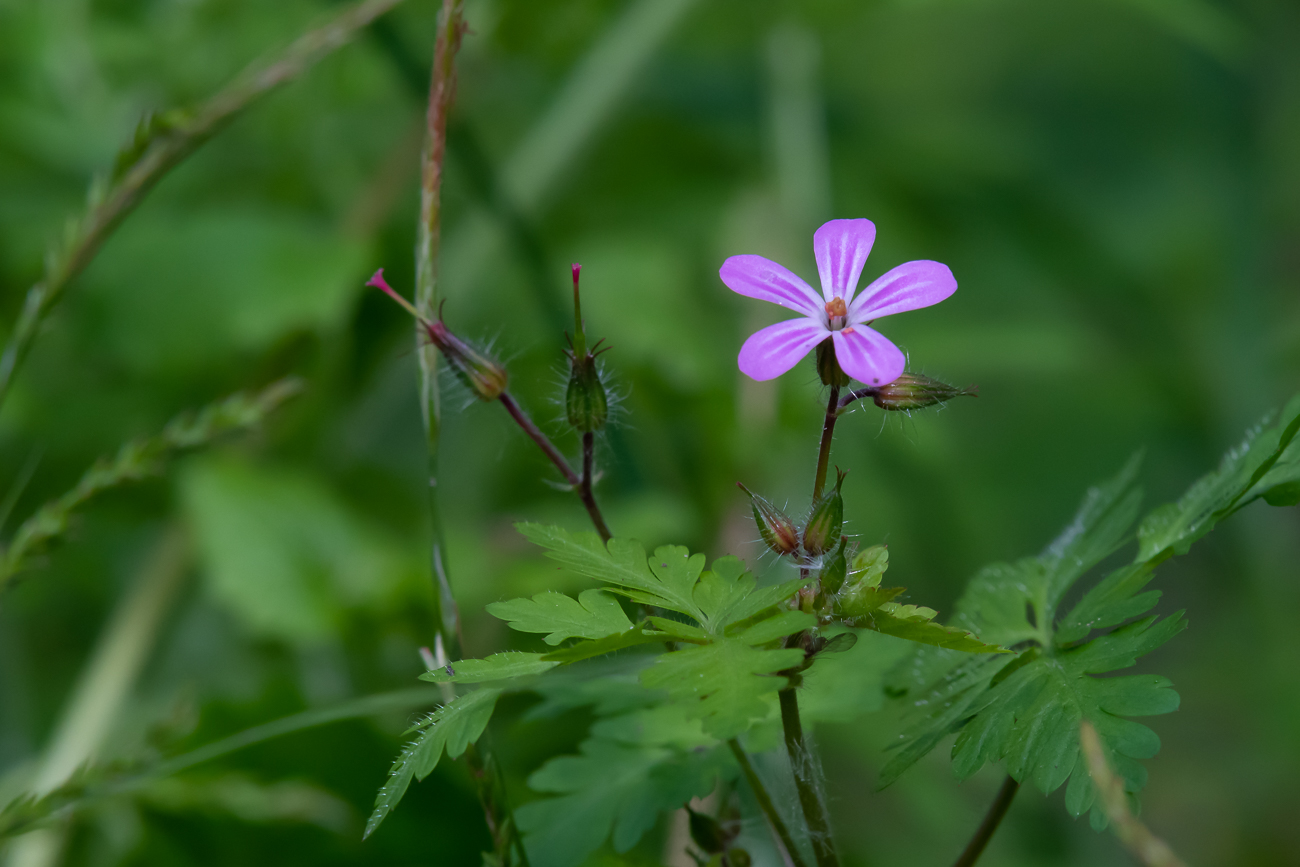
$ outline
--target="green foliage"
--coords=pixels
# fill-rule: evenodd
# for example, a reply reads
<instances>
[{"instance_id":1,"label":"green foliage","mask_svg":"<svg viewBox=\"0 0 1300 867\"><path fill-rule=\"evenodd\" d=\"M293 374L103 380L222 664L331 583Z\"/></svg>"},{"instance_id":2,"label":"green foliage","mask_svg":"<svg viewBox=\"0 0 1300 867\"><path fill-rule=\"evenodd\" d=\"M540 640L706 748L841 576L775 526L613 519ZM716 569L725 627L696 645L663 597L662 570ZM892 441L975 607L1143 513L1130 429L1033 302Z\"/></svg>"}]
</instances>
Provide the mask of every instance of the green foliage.
<instances>
[{"instance_id":1,"label":"green foliage","mask_svg":"<svg viewBox=\"0 0 1300 867\"><path fill-rule=\"evenodd\" d=\"M284 467L257 465L229 456L212 456L186 466L179 478L180 497L198 546L205 578L215 598L259 635L297 642L317 640L334 629L351 606L380 611L393 607L420 577L422 553L354 510L318 478Z\"/></svg>"},{"instance_id":2,"label":"green foliage","mask_svg":"<svg viewBox=\"0 0 1300 867\"><path fill-rule=\"evenodd\" d=\"M629 630L632 625L617 602L603 591L592 589L581 592L577 600L555 591L544 591L528 599L517 599L487 605L487 611L495 617L507 621L512 629L524 632L549 633L543 640L550 645L556 645L571 637L599 639Z\"/></svg>"},{"instance_id":3,"label":"green foliage","mask_svg":"<svg viewBox=\"0 0 1300 867\"><path fill-rule=\"evenodd\" d=\"M753 720L767 717L769 709L763 698L787 685L786 678L775 676L776 672L799 665L804 661L804 652L797 648L773 650L756 648L740 639L724 638L712 643L664 654L642 674L642 682L648 688L666 690L672 699L687 704L690 716L702 718L705 731L720 739L733 737L745 731Z\"/></svg>"},{"instance_id":4,"label":"green foliage","mask_svg":"<svg viewBox=\"0 0 1300 867\"><path fill-rule=\"evenodd\" d=\"M879 585L888 566L888 552L884 546L873 546L856 555L852 564L850 582L833 600L832 609L839 621L850 626L869 629L911 641L968 653L1003 653L1007 651L995 644L988 644L974 637L969 631L932 622L937 612L931 608L894 603L893 599L905 592L905 587L884 588Z\"/></svg>"},{"instance_id":5,"label":"green foliage","mask_svg":"<svg viewBox=\"0 0 1300 867\"><path fill-rule=\"evenodd\" d=\"M491 717L501 690L492 688L481 688L473 692L460 696L427 716L419 723L407 730L406 734L416 734L416 739L403 748L390 771L388 779L378 792L373 811L366 824L364 836L371 835L402 799L412 779L423 780L435 769L444 752L451 759L457 758L482 735Z\"/></svg>"},{"instance_id":6,"label":"green foliage","mask_svg":"<svg viewBox=\"0 0 1300 867\"><path fill-rule=\"evenodd\" d=\"M1210 531L1217 523L1256 499L1262 499L1274 506L1294 505L1300 501L1300 441L1295 440L1300 428L1300 394L1287 404L1279 419L1270 424L1264 423L1249 431L1244 441L1225 456L1217 469L1198 480L1177 503L1167 504L1155 510L1144 519L1138 531L1139 545L1136 561L1158 561L1174 554L1185 554L1195 541Z\"/></svg>"},{"instance_id":7,"label":"green foliage","mask_svg":"<svg viewBox=\"0 0 1300 867\"><path fill-rule=\"evenodd\" d=\"M1137 561L1116 569L1087 591L1068 612L1060 614L1061 603L1077 580L1128 540L1142 496L1135 483L1138 461L1132 459L1115 478L1089 491L1074 520L1040 557L987 567L973 578L957 606L956 624L1018 652L1015 659L959 657L950 651L920 651L894 674L890 687L913 705L909 724L881 774L886 785L951 733L959 733L952 751L955 773L965 779L987 763L1003 763L1014 778L1050 792L1069 780L1065 806L1076 817L1094 806L1095 793L1079 748L1078 727L1085 720L1092 724L1131 793L1143 788L1147 773L1136 760L1153 757L1160 746L1154 731L1127 718L1176 710L1180 699L1167 678L1154 675L1095 677L1136 664L1138 659L1166 642L1187 627L1180 612L1165 618L1144 615L1159 601L1159 591L1143 591L1159 562L1188 548L1222 519L1255 498L1286 501L1284 491L1300 473L1293 442L1300 425L1300 401L1293 400L1276 424L1254 430L1243 445L1228 454L1217 471L1197 481L1179 502L1155 509L1140 525ZM1104 825L1105 815L1094 809L1093 826ZM1095 629L1116 629L1091 638Z\"/></svg>"},{"instance_id":8,"label":"green foliage","mask_svg":"<svg viewBox=\"0 0 1300 867\"><path fill-rule=\"evenodd\" d=\"M546 659L540 654L520 652L501 652L482 659L466 659L420 675L421 680L437 683L474 683L495 681L540 674L555 667L559 662Z\"/></svg>"},{"instance_id":9,"label":"green foliage","mask_svg":"<svg viewBox=\"0 0 1300 867\"><path fill-rule=\"evenodd\" d=\"M604 716L593 726L590 737L581 744L578 754L551 759L528 779L531 789L556 795L524 805L515 811L533 867L555 867L581 863L608 838L616 852L626 852L653 826L661 812L676 809L692 797L708 795L719 781L734 778L736 770L726 751L701 731L699 720L688 717L682 704L651 705L656 698L627 679L613 676L548 691L548 706L554 710L589 703L602 704Z\"/></svg>"},{"instance_id":10,"label":"green foliage","mask_svg":"<svg viewBox=\"0 0 1300 867\"><path fill-rule=\"evenodd\" d=\"M203 447L221 436L258 427L272 411L301 389L301 383L293 378L274 383L256 395L238 393L195 412L188 412L172 420L157 436L132 440L121 447L112 459L102 458L87 470L75 487L59 498L44 505L21 525L0 554L0 590L25 567L30 558L65 534L74 512L96 496L105 491L159 472L177 454Z\"/></svg>"}]
</instances>

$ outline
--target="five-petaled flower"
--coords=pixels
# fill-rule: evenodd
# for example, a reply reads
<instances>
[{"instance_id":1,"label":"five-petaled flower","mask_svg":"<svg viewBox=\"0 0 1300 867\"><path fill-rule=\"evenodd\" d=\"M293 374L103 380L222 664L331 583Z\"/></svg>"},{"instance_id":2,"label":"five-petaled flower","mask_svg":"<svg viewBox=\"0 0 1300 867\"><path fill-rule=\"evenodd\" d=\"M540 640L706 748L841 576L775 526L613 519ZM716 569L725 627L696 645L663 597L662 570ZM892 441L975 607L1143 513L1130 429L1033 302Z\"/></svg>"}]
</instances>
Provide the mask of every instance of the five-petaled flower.
<instances>
[{"instance_id":1,"label":"five-petaled flower","mask_svg":"<svg viewBox=\"0 0 1300 867\"><path fill-rule=\"evenodd\" d=\"M871 386L887 385L903 373L907 362L902 352L884 336L867 326L874 319L935 304L951 296L958 286L947 265L922 259L898 265L857 293L857 284L875 237L875 225L867 219L842 219L825 222L814 234L814 250L822 287L822 297L798 276L775 262L754 254L729 257L720 268L721 279L730 289L742 295L769 301L804 314L801 318L784 321L756 332L743 345L738 360L741 371L757 381L770 380L790 370L803 356L830 337L841 369L848 375Z\"/></svg>"}]
</instances>

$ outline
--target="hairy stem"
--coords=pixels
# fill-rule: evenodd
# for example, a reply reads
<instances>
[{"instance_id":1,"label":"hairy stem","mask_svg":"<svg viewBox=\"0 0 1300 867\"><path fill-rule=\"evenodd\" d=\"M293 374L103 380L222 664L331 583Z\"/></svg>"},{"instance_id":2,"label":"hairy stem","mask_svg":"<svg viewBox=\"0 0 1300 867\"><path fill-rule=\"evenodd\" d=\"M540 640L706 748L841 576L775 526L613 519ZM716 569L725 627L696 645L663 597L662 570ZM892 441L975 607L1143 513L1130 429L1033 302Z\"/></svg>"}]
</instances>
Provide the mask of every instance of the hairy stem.
<instances>
[{"instance_id":1,"label":"hairy stem","mask_svg":"<svg viewBox=\"0 0 1300 867\"><path fill-rule=\"evenodd\" d=\"M836 385L831 385L821 440L813 494L814 502L821 496L826 480L835 424L838 416L840 387Z\"/></svg>"},{"instance_id":2,"label":"hairy stem","mask_svg":"<svg viewBox=\"0 0 1300 867\"><path fill-rule=\"evenodd\" d=\"M780 691L779 699L785 743L801 807L809 832L818 867L836 867L839 863L832 836L825 804L817 788L816 771L803 736L795 688L789 687Z\"/></svg>"},{"instance_id":3,"label":"hairy stem","mask_svg":"<svg viewBox=\"0 0 1300 867\"><path fill-rule=\"evenodd\" d=\"M593 445L592 433L585 434L583 439L584 451L584 474L580 478L564 457L508 392L502 392L498 399L516 422L560 471L567 483L575 489L587 510L595 528L603 541L609 541L611 534L590 488L590 467Z\"/></svg>"},{"instance_id":4,"label":"hairy stem","mask_svg":"<svg viewBox=\"0 0 1300 867\"><path fill-rule=\"evenodd\" d=\"M169 119L165 126L154 132L139 154L106 187L92 186L90 201L84 213L73 224L64 243L51 256L41 280L29 289L19 318L0 358L0 405L5 400L15 376L37 336L44 319L61 299L68 285L87 267L111 233L139 204L163 176L225 127L259 97L295 78L324 57L349 42L357 33L402 0L367 0L352 7L327 25L305 33L274 59L251 66L214 97L193 112Z\"/></svg>"},{"instance_id":5,"label":"hairy stem","mask_svg":"<svg viewBox=\"0 0 1300 867\"><path fill-rule=\"evenodd\" d=\"M973 867L1006 814L1020 785L1011 776L1007 776L982 822L960 856L954 863L954 867Z\"/></svg>"},{"instance_id":6,"label":"hairy stem","mask_svg":"<svg viewBox=\"0 0 1300 867\"><path fill-rule=\"evenodd\" d=\"M732 738L728 741L728 745L742 770L769 825L784 851L783 855L787 862L795 867L805 867L802 857L762 780L758 776L747 754L736 739Z\"/></svg>"},{"instance_id":7,"label":"hairy stem","mask_svg":"<svg viewBox=\"0 0 1300 867\"><path fill-rule=\"evenodd\" d=\"M604 541L608 542L612 535L607 527L596 503L592 489L593 477L594 431L583 432L582 441L583 459L581 483L578 490L579 495L588 511L598 533Z\"/></svg>"},{"instance_id":8,"label":"hairy stem","mask_svg":"<svg viewBox=\"0 0 1300 867\"><path fill-rule=\"evenodd\" d=\"M839 402L838 407L841 411L858 400L873 397L878 393L879 389L875 387L866 387L849 391Z\"/></svg>"},{"instance_id":9,"label":"hairy stem","mask_svg":"<svg viewBox=\"0 0 1300 867\"><path fill-rule=\"evenodd\" d=\"M458 607L451 589L437 486L441 428L440 399L437 376L438 348L423 340L424 322L435 320L439 294L438 269L441 235L441 187L446 149L446 130L455 90L455 57L466 29L460 0L443 0L435 41L421 170L421 201L416 250L416 341L421 373L419 387L428 454L429 506L432 539L431 564L435 583L437 629L449 657L459 659L463 654L464 644ZM508 806L502 773L486 742L466 751L465 755L497 854L506 864L513 845L524 851Z\"/></svg>"}]
</instances>

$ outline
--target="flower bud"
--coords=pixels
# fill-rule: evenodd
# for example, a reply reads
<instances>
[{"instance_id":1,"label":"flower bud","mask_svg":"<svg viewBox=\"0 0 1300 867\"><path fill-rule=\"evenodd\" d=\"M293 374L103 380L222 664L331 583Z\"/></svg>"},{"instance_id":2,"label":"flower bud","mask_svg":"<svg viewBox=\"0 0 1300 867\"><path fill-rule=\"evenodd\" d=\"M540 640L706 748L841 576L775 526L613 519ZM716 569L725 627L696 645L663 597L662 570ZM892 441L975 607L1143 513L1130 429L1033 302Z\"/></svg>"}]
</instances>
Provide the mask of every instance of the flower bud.
<instances>
[{"instance_id":1,"label":"flower bud","mask_svg":"<svg viewBox=\"0 0 1300 867\"><path fill-rule=\"evenodd\" d=\"M595 359L601 350L588 352L584 327L581 315L579 288L580 263L573 263L572 270L574 291L575 329L571 344L573 349L569 354L571 369L566 395L566 408L568 421L576 429L584 433L604 429L608 415L608 397Z\"/></svg>"},{"instance_id":2,"label":"flower bud","mask_svg":"<svg viewBox=\"0 0 1300 867\"><path fill-rule=\"evenodd\" d=\"M823 564L819 580L823 594L832 595L838 593L843 586L847 577L848 567L846 552L848 541L848 536L841 536L839 545L834 552Z\"/></svg>"},{"instance_id":3,"label":"flower bud","mask_svg":"<svg viewBox=\"0 0 1300 867\"><path fill-rule=\"evenodd\" d=\"M876 389L873 398L877 406L888 411L903 411L923 408L939 404L958 396L977 396L978 390L975 386L962 389L922 375L904 373L892 382Z\"/></svg>"},{"instance_id":4,"label":"flower bud","mask_svg":"<svg viewBox=\"0 0 1300 867\"><path fill-rule=\"evenodd\" d=\"M799 546L799 531L791 519L781 510L765 499L753 493L738 481L737 485L750 497L754 519L764 543L776 554L783 556L795 553Z\"/></svg>"},{"instance_id":5,"label":"flower bud","mask_svg":"<svg viewBox=\"0 0 1300 867\"><path fill-rule=\"evenodd\" d=\"M453 372L475 396L486 401L496 400L504 391L508 380L508 373L502 366L450 332L442 321L431 321L422 316L415 307L395 292L386 282L381 268L366 284L380 289L393 298L414 316L424 329L431 342L439 349Z\"/></svg>"},{"instance_id":6,"label":"flower bud","mask_svg":"<svg viewBox=\"0 0 1300 867\"><path fill-rule=\"evenodd\" d=\"M582 432L601 430L605 425L608 415L608 404L606 391L595 363L594 357L588 356L584 359L575 358L572 362L571 371L566 393L566 406L568 421L576 429Z\"/></svg>"},{"instance_id":7,"label":"flower bud","mask_svg":"<svg viewBox=\"0 0 1300 867\"><path fill-rule=\"evenodd\" d=\"M852 379L839 367L832 338L828 337L819 344L816 349L816 367L822 383L829 386L847 386Z\"/></svg>"},{"instance_id":8,"label":"flower bud","mask_svg":"<svg viewBox=\"0 0 1300 867\"><path fill-rule=\"evenodd\" d=\"M431 340L442 353L453 373L481 400L488 401L497 399L506 388L508 379L507 371L495 361L482 354L450 332L442 322L425 322L425 329Z\"/></svg>"},{"instance_id":9,"label":"flower bud","mask_svg":"<svg viewBox=\"0 0 1300 867\"><path fill-rule=\"evenodd\" d=\"M843 521L843 501L840 491L846 472L842 472L837 469L837 480L834 488L822 496L815 504L803 534L803 546L806 552L813 556L819 556L830 550L839 540Z\"/></svg>"}]
</instances>

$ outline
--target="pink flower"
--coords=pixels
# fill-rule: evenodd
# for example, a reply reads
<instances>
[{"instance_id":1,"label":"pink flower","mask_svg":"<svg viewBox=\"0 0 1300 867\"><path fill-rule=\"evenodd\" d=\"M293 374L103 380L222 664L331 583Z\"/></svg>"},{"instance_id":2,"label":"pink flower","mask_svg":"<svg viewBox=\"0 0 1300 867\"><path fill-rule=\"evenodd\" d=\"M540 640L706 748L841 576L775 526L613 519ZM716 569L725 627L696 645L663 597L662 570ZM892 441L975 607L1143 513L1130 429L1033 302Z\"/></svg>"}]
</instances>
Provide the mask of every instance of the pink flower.
<instances>
[{"instance_id":1,"label":"pink flower","mask_svg":"<svg viewBox=\"0 0 1300 867\"><path fill-rule=\"evenodd\" d=\"M831 337L840 367L846 374L871 386L887 385L903 373L907 362L902 352L887 338L867 326L874 319L935 304L951 296L958 286L949 268L938 262L919 260L898 265L857 293L858 282L875 237L875 225L867 219L842 219L825 222L814 234L814 250L822 287L821 296L801 278L779 264L758 255L730 256L720 269L720 278L730 289L742 295L765 300L799 312L803 316L766 327L748 338L737 357L741 371L757 381L770 380L788 371L821 342Z\"/></svg>"}]
</instances>

